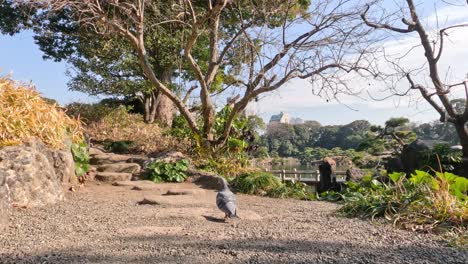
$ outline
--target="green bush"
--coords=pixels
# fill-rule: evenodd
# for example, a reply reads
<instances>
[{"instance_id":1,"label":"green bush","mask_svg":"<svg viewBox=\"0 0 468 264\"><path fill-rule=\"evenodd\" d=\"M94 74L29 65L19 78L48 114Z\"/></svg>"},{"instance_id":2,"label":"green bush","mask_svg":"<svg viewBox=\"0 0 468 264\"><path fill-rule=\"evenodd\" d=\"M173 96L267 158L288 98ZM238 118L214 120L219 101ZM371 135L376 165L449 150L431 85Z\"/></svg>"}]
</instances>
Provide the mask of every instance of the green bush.
<instances>
[{"instance_id":1,"label":"green bush","mask_svg":"<svg viewBox=\"0 0 468 264\"><path fill-rule=\"evenodd\" d=\"M186 172L188 168L189 163L185 158L174 163L158 162L160 161L153 162L148 165L148 171L149 169L148 177L151 181L158 182L184 182L187 178Z\"/></svg>"},{"instance_id":2,"label":"green bush","mask_svg":"<svg viewBox=\"0 0 468 264\"><path fill-rule=\"evenodd\" d=\"M72 144L71 149L75 164L75 173L79 178L88 172L89 168L90 157L88 152L86 143L84 142L79 142L81 143L76 143Z\"/></svg>"},{"instance_id":3,"label":"green bush","mask_svg":"<svg viewBox=\"0 0 468 264\"><path fill-rule=\"evenodd\" d=\"M134 145L134 141L122 140L124 141L115 141L107 140L109 141L104 141L103 145L104 145L105 150L115 153L127 153L129 152L131 147Z\"/></svg>"},{"instance_id":4,"label":"green bush","mask_svg":"<svg viewBox=\"0 0 468 264\"><path fill-rule=\"evenodd\" d=\"M437 144L430 150L425 153L427 158L424 162L424 165L437 170L441 169L444 171L453 171L456 166L461 166L462 162L462 151L452 150L449 144L442 143L444 144ZM443 168L439 168L440 165Z\"/></svg>"},{"instance_id":5,"label":"green bush","mask_svg":"<svg viewBox=\"0 0 468 264\"><path fill-rule=\"evenodd\" d=\"M247 194L257 194L266 195L275 188L279 188L282 184L279 178L270 173L264 172L253 172L251 173L245 173L235 178L232 182L232 184L239 192Z\"/></svg>"},{"instance_id":6,"label":"green bush","mask_svg":"<svg viewBox=\"0 0 468 264\"><path fill-rule=\"evenodd\" d=\"M330 149L322 148L316 147L318 148L306 148L299 156L301 164L306 165L313 163L315 161L320 160L326 157L344 157L350 160L357 166L361 168L372 168L376 166L378 162L379 158L362 151L358 151L351 149L344 150L340 148L336 148Z\"/></svg>"},{"instance_id":7,"label":"green bush","mask_svg":"<svg viewBox=\"0 0 468 264\"><path fill-rule=\"evenodd\" d=\"M252 194L277 198L292 198L304 200L315 200L315 194L310 187L303 183L299 182L292 182L282 183L280 179L272 174L265 172L252 172L243 174L235 178L231 183L237 191L247 194Z\"/></svg>"},{"instance_id":8,"label":"green bush","mask_svg":"<svg viewBox=\"0 0 468 264\"><path fill-rule=\"evenodd\" d=\"M391 222L413 229L432 229L440 225L449 226L458 226L467 227L468 221L468 201L467 197L468 185L468 179L449 173L436 173L435 177L426 172L417 171L408 178L402 173L394 173L389 175L390 183L382 183L369 176L364 177L360 183L347 182L347 190L340 194L343 204L339 211L346 216L355 217L384 217ZM337 193L329 192L321 195L322 198L329 197L336 198Z\"/></svg>"},{"instance_id":9,"label":"green bush","mask_svg":"<svg viewBox=\"0 0 468 264\"><path fill-rule=\"evenodd\" d=\"M302 200L315 200L316 198L316 194L312 189L311 187L301 182L285 182L287 183L282 183L279 187L272 189L268 194L268 196L275 198L292 198Z\"/></svg>"}]
</instances>

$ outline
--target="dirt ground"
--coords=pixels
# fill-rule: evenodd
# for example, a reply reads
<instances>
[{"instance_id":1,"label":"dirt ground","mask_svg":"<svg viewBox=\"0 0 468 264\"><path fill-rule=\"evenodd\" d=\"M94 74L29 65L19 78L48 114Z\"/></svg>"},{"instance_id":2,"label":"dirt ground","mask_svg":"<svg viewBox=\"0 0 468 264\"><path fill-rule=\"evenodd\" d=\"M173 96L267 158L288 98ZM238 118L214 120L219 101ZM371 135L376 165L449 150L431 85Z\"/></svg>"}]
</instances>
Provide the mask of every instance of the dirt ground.
<instances>
[{"instance_id":1,"label":"dirt ground","mask_svg":"<svg viewBox=\"0 0 468 264\"><path fill-rule=\"evenodd\" d=\"M136 188L132 186L88 185L73 192L67 192L67 200L58 204L43 208L14 209L8 230L0 235L0 263L400 263L468 263L468 251L447 247L439 236L396 230L390 225L373 223L361 220L338 217L334 215L337 205L330 203L264 198L252 196L238 195L240 220L222 221L223 213L216 208L214 191L202 189L192 183L155 185L147 183ZM168 191L186 191L187 195L161 195ZM145 198L158 204L136 204Z\"/></svg>"}]
</instances>

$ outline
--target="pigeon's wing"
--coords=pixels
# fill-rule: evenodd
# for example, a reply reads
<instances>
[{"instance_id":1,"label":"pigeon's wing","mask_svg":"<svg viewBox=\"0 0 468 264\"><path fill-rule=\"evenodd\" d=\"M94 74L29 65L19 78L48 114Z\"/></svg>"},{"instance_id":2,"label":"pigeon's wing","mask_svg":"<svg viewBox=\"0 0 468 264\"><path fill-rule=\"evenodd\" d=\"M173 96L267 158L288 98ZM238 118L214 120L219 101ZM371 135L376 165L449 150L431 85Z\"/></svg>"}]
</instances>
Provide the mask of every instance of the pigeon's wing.
<instances>
[{"instance_id":1,"label":"pigeon's wing","mask_svg":"<svg viewBox=\"0 0 468 264\"><path fill-rule=\"evenodd\" d=\"M222 191L217 194L216 203L218 208L225 213L230 217L236 215L237 204L236 197L231 191Z\"/></svg>"}]
</instances>

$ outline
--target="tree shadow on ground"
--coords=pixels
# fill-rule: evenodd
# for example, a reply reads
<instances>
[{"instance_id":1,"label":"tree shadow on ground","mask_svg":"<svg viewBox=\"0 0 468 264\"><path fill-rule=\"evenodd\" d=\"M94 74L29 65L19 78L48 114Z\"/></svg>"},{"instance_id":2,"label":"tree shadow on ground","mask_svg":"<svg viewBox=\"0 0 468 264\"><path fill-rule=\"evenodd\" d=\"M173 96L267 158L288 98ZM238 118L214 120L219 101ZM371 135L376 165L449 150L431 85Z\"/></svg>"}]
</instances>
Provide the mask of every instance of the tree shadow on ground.
<instances>
[{"instance_id":1,"label":"tree shadow on ground","mask_svg":"<svg viewBox=\"0 0 468 264\"><path fill-rule=\"evenodd\" d=\"M468 257L468 252L463 250L445 247L430 246L421 244L376 246L362 245L358 244L353 241L343 241L339 242L304 240L287 240L266 238L256 239L243 239L227 238L210 240L196 237L184 236L162 235L158 236L137 236L119 237L118 242L95 248L72 248L65 250L48 252L24 257L16 253L10 254L0 254L0 263L140 263L288 263L436 263L464 263Z\"/></svg>"}]
</instances>

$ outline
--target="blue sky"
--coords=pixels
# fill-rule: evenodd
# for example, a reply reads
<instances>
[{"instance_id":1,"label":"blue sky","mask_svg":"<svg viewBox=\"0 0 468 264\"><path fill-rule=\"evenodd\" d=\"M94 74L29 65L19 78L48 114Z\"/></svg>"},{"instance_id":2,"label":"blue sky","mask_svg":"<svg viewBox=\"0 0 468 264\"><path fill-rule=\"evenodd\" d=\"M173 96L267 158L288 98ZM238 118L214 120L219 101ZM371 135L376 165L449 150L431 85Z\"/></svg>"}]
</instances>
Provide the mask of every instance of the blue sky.
<instances>
[{"instance_id":1,"label":"blue sky","mask_svg":"<svg viewBox=\"0 0 468 264\"><path fill-rule=\"evenodd\" d=\"M354 97L344 97L340 99L347 105L327 101L312 95L310 86L307 81L294 81L287 84L277 92L271 94L249 107L268 122L270 116L281 111L288 112L291 116L309 120L316 120L324 124L345 124L357 119L365 119L373 123L383 124L390 117L405 116L416 122L425 122L437 119L437 115L426 102L413 103L405 99L396 98L380 102L373 101L368 98L361 99ZM68 78L65 73L68 67L66 63L42 59L42 53L34 43L31 32L23 32L12 37L0 35L0 75L11 74L12 78L21 81L32 82L45 97L56 99L59 103L64 104L76 101L83 102L93 102L99 100L99 98L87 96L86 94L69 91L67 87ZM458 77L468 73L468 67L466 63L468 56L468 31L464 30L453 36L448 45L454 45L449 47L444 55L446 59L444 63L451 66L451 75ZM453 7L439 12L439 20L447 21L452 20L459 20L461 15L463 21L468 20L468 16L463 15L468 11L466 7ZM387 44L398 51L401 46L403 52L408 41L390 40ZM421 62L421 53L415 53L406 60L409 64ZM428 15L428 21L433 17L427 10L431 10L431 6L425 2L424 8ZM363 83L357 82L353 85L359 86ZM416 41L413 39L408 42Z\"/></svg>"},{"instance_id":2,"label":"blue sky","mask_svg":"<svg viewBox=\"0 0 468 264\"><path fill-rule=\"evenodd\" d=\"M19 81L32 82L41 93L46 97L58 100L62 105L70 102L77 101L85 102L98 100L85 94L71 91L67 89L68 78L65 73L67 68L67 64L63 62L57 62L42 59L42 53L34 42L31 32L26 31L14 36L0 35L0 75L7 75L11 74L12 78Z\"/></svg>"}]
</instances>

